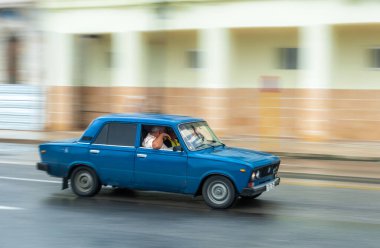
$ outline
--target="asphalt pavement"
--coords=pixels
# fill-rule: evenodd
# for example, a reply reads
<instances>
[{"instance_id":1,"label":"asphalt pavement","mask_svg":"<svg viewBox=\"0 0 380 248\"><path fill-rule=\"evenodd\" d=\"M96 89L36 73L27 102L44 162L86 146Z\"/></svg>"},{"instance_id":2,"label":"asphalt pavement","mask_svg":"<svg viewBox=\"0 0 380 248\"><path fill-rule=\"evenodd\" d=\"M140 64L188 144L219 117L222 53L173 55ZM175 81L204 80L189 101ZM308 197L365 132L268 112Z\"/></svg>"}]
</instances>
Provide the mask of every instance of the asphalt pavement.
<instances>
[{"instance_id":1,"label":"asphalt pavement","mask_svg":"<svg viewBox=\"0 0 380 248\"><path fill-rule=\"evenodd\" d=\"M282 177L335 181L355 182L362 183L371 183L380 184L380 163L375 161L355 161L345 160L323 159L311 159L297 158L286 156L281 156L281 163L280 172ZM39 161L38 148L38 144L0 143L0 164L22 164L34 166L37 161Z\"/></svg>"},{"instance_id":2,"label":"asphalt pavement","mask_svg":"<svg viewBox=\"0 0 380 248\"><path fill-rule=\"evenodd\" d=\"M256 200L241 200L230 210L211 210L203 202L202 197L194 198L190 196L155 192L138 192L108 188L103 188L100 194L92 198L78 198L69 190L60 190L60 180L49 176L28 164L9 164L4 161L0 165L0 247L150 247L335 247L379 247L380 237L380 187L360 189L346 182L345 187L339 187L339 183L324 184L320 183L311 184L311 180L284 179L281 185L274 190L266 193Z\"/></svg>"}]
</instances>

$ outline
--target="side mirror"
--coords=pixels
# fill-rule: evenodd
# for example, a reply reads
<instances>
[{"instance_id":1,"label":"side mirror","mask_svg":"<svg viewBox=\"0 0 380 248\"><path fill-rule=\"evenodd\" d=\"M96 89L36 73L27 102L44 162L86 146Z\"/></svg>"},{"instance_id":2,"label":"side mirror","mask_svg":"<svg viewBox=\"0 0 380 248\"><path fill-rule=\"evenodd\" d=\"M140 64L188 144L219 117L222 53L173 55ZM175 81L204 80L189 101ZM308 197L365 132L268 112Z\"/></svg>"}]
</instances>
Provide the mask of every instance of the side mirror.
<instances>
[{"instance_id":1,"label":"side mirror","mask_svg":"<svg viewBox=\"0 0 380 248\"><path fill-rule=\"evenodd\" d=\"M180 146L174 146L173 149L173 151L178 152L182 152L183 150L184 149Z\"/></svg>"}]
</instances>

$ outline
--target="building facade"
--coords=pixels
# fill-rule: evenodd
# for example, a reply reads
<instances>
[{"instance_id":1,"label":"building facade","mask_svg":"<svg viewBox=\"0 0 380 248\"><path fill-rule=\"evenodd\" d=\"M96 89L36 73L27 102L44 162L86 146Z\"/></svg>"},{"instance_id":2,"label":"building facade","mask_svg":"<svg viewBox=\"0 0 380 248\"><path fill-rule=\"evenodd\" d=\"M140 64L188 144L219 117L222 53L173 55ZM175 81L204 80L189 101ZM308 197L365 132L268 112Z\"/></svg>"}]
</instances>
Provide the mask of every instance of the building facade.
<instances>
[{"instance_id":1,"label":"building facade","mask_svg":"<svg viewBox=\"0 0 380 248\"><path fill-rule=\"evenodd\" d=\"M33 130L42 130L45 125L45 104L44 100L45 96L42 81L42 37L38 22L39 15L38 10L35 6L36 2L31 0L0 0L0 129Z\"/></svg>"},{"instance_id":2,"label":"building facade","mask_svg":"<svg viewBox=\"0 0 380 248\"><path fill-rule=\"evenodd\" d=\"M223 136L244 135L297 138L311 140L380 140L380 32L380 3L373 1L275 1L155 1L114 0L110 1L84 0L70 1L46 0L40 2L38 8L44 13L40 23L44 34L44 82L47 92L46 130L65 130L82 129L94 118L105 113L147 111L203 117Z\"/></svg>"}]
</instances>

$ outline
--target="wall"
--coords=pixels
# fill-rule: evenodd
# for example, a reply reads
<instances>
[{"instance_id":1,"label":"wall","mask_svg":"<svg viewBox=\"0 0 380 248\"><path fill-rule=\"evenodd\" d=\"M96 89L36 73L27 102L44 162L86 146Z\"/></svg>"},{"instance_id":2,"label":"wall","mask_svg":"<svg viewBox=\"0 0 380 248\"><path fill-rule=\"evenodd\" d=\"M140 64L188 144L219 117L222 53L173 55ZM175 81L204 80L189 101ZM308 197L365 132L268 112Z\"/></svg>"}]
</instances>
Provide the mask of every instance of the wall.
<instances>
[{"instance_id":1,"label":"wall","mask_svg":"<svg viewBox=\"0 0 380 248\"><path fill-rule=\"evenodd\" d=\"M380 69L373 69L369 68L369 59L367 48L380 47L380 25L376 24L370 25L342 25L334 27L334 45L332 83L331 87L339 89L380 89Z\"/></svg>"},{"instance_id":2,"label":"wall","mask_svg":"<svg viewBox=\"0 0 380 248\"><path fill-rule=\"evenodd\" d=\"M278 48L293 47L298 47L298 39L297 28L252 28L250 29L238 29L232 31L232 48L231 77L232 87L245 88L258 88L262 86L260 80L262 76L275 76L279 77L281 88L294 88L297 84L297 70L283 70L279 69L278 58Z\"/></svg>"},{"instance_id":3,"label":"wall","mask_svg":"<svg viewBox=\"0 0 380 248\"><path fill-rule=\"evenodd\" d=\"M366 48L379 45L380 25L363 23L379 23L380 5L372 1L224 1L217 5L197 4L171 5L165 18L158 18L155 7L142 5L115 7L94 6L87 8L49 6L47 15L42 20L46 29L57 32L54 43L59 45L58 63L52 63L47 85L51 85L49 101L49 127L60 129L81 128L97 116L109 112L124 112L149 111L205 117L220 135L249 135L258 136L304 138L303 130L323 132L323 139L370 140L379 141L380 102L379 71L366 68ZM113 83L109 88L108 75L100 81L96 70L89 70L89 80L78 81L79 87L72 87L71 77L70 39L59 37L67 34L126 33L131 31L143 34L143 80L135 87L117 87ZM299 75L302 70L281 70L277 68L277 47L300 47L299 29L314 25L326 25L332 27L333 54L331 82L316 85L326 88L302 88ZM228 82L219 88L199 88L199 78L203 71L186 68L185 51L199 47L199 31L209 28L225 28L231 31L231 44L232 52ZM262 90L261 76L278 76L279 88L275 91ZM130 82L120 82L121 86ZM361 8L354 8L358 4Z\"/></svg>"},{"instance_id":4,"label":"wall","mask_svg":"<svg viewBox=\"0 0 380 248\"><path fill-rule=\"evenodd\" d=\"M146 73L147 75L145 85L152 87L157 87L165 85L167 87L192 87L197 86L198 76L198 69L187 68L187 61L186 52L190 50L197 50L197 35L196 31L186 30L188 31L157 32L151 33L146 33L146 42L148 47L148 51L146 65Z\"/></svg>"},{"instance_id":5,"label":"wall","mask_svg":"<svg viewBox=\"0 0 380 248\"><path fill-rule=\"evenodd\" d=\"M82 86L102 86L110 84L111 79L112 63L111 40L110 35L104 34L93 34L95 35L80 36L78 35L74 36L74 50L71 57L74 75L73 76L74 84Z\"/></svg>"}]
</instances>

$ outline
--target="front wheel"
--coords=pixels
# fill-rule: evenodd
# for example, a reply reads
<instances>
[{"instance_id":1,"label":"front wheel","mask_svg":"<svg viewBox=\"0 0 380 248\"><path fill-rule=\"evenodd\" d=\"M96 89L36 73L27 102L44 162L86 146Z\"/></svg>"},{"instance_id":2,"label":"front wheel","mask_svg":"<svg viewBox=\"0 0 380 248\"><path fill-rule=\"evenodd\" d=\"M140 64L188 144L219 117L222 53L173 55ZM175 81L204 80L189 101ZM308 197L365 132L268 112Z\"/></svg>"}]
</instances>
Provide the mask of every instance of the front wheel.
<instances>
[{"instance_id":1,"label":"front wheel","mask_svg":"<svg viewBox=\"0 0 380 248\"><path fill-rule=\"evenodd\" d=\"M101 185L98 178L96 174L92 169L84 167L77 167L73 172L71 176L71 186L72 190L76 195L86 197L90 197L95 195L100 191L101 187Z\"/></svg>"},{"instance_id":2,"label":"front wheel","mask_svg":"<svg viewBox=\"0 0 380 248\"><path fill-rule=\"evenodd\" d=\"M234 186L230 180L225 177L221 176L212 176L206 180L202 188L202 193L204 200L209 207L216 209L224 209L228 208L232 206L236 199L236 192Z\"/></svg>"}]
</instances>

